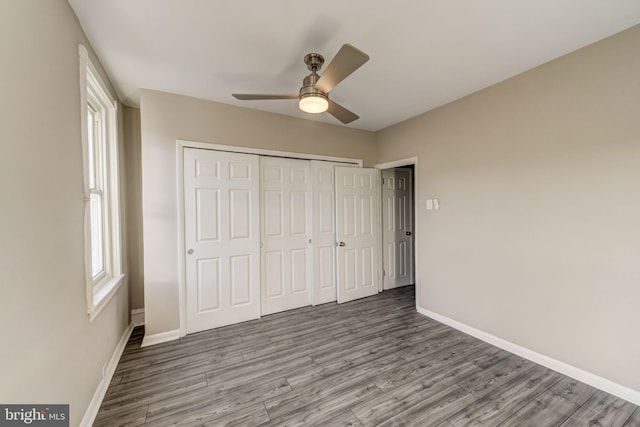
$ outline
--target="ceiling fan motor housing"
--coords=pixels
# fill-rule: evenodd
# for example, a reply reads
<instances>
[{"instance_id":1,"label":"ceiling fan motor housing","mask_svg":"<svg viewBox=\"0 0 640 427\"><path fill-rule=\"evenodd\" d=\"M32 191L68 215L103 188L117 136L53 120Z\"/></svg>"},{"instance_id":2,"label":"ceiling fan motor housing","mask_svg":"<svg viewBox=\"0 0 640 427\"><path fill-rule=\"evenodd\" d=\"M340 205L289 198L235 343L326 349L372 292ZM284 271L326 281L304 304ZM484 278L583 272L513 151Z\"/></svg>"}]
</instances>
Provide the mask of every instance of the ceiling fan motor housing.
<instances>
[{"instance_id":1,"label":"ceiling fan motor housing","mask_svg":"<svg viewBox=\"0 0 640 427\"><path fill-rule=\"evenodd\" d=\"M329 104L328 97L326 93L316 88L315 85L319 77L315 72L315 71L303 79L303 85L300 90L299 95L299 108L303 111L309 113L321 113L328 110Z\"/></svg>"},{"instance_id":2,"label":"ceiling fan motor housing","mask_svg":"<svg viewBox=\"0 0 640 427\"><path fill-rule=\"evenodd\" d=\"M324 98L328 98L327 94L315 88L315 85L320 76L313 71L310 75L306 76L303 80L303 85L300 90L299 95L301 99L308 96L318 96Z\"/></svg>"}]
</instances>

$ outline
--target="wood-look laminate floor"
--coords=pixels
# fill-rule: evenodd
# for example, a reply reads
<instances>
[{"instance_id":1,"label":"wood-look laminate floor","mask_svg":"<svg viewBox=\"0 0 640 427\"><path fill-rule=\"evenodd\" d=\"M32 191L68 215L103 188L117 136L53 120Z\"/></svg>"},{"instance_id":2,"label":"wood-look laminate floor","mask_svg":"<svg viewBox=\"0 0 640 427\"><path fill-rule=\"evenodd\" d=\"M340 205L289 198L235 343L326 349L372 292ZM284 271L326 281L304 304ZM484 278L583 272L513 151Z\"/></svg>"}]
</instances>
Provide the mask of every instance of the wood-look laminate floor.
<instances>
[{"instance_id":1,"label":"wood-look laminate floor","mask_svg":"<svg viewBox=\"0 0 640 427\"><path fill-rule=\"evenodd\" d=\"M464 426L468 425L537 426L640 426L640 410L637 406L490 345L416 313L413 287L405 287L342 305L333 303L266 316L262 319L191 335L176 341L140 349L143 330L136 327L126 347L96 419L95 426L168 426L210 426L375 425Z\"/></svg>"}]
</instances>

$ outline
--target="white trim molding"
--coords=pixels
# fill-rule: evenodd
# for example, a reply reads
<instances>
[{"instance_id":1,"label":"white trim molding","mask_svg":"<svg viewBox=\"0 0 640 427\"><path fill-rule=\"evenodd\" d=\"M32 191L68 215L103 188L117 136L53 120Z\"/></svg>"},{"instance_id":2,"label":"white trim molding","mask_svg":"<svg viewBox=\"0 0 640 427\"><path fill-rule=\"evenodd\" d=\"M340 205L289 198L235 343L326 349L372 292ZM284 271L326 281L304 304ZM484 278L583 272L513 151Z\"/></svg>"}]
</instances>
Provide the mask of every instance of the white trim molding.
<instances>
[{"instance_id":1,"label":"white trim molding","mask_svg":"<svg viewBox=\"0 0 640 427\"><path fill-rule=\"evenodd\" d=\"M394 161L378 164L377 163L374 167L378 169L388 169L412 165L417 165L418 161L418 157L412 157L410 158L402 159Z\"/></svg>"},{"instance_id":2,"label":"white trim molding","mask_svg":"<svg viewBox=\"0 0 640 427\"><path fill-rule=\"evenodd\" d=\"M414 276L415 292L416 308L419 312L418 302L420 299L420 287L416 285L419 283L419 270L418 266L419 254L419 240L420 236L419 229L419 225L420 221L418 221L421 205L419 201L418 157L410 157L412 158L401 159L385 163L377 164L374 167L382 171L382 170L414 165L413 178L413 193L414 227L413 231L414 237L413 247L414 251ZM383 265L382 244L382 232L379 237L380 267L380 274L382 274ZM382 186L380 186L380 196L382 196ZM380 212L382 212L382 202L380 202ZM380 292L382 292L383 283L381 282Z\"/></svg>"},{"instance_id":3,"label":"white trim molding","mask_svg":"<svg viewBox=\"0 0 640 427\"><path fill-rule=\"evenodd\" d=\"M133 330L133 324L129 324L123 333L113 353L106 366L104 376L99 383L80 424L81 427L88 427L92 426L94 422L112 379L119 361Z\"/></svg>"},{"instance_id":4,"label":"white trim molding","mask_svg":"<svg viewBox=\"0 0 640 427\"><path fill-rule=\"evenodd\" d=\"M91 323L124 283L122 268L120 194L119 185L118 144L117 114L118 104L90 59L87 49L80 43L79 48L79 65L81 136L82 142L84 199L85 204L84 223L85 269L87 312ZM102 271L94 276L92 269L92 258L94 254L94 243L101 248ZM97 195L101 201L100 215L95 218L93 214L91 198ZM93 221L100 223L100 238L92 242ZM88 118L90 118L88 110L94 111L91 128L94 136L90 137Z\"/></svg>"},{"instance_id":5,"label":"white trim molding","mask_svg":"<svg viewBox=\"0 0 640 427\"><path fill-rule=\"evenodd\" d=\"M418 306L417 309L418 313L433 319L488 343L541 365L594 387L635 404L640 406L640 391L635 390L566 363L513 343L468 325Z\"/></svg>"},{"instance_id":6,"label":"white trim molding","mask_svg":"<svg viewBox=\"0 0 640 427\"><path fill-rule=\"evenodd\" d=\"M179 147L187 147L241 153L261 155L266 156L292 158L307 160L318 160L345 163L347 167L350 164L355 164L359 167L363 166L363 159L336 157L283 151L267 149L262 149L249 147L226 145L177 139L176 142Z\"/></svg>"},{"instance_id":7,"label":"white trim molding","mask_svg":"<svg viewBox=\"0 0 640 427\"><path fill-rule=\"evenodd\" d=\"M180 329L172 330L171 331L163 332L155 334L145 334L142 342L141 347L145 347L162 343L179 339L181 335L180 334Z\"/></svg>"},{"instance_id":8,"label":"white trim molding","mask_svg":"<svg viewBox=\"0 0 640 427\"><path fill-rule=\"evenodd\" d=\"M132 309L131 312L131 322L133 325L133 327L141 326L145 324L145 319L144 308L139 308L141 309Z\"/></svg>"},{"instance_id":9,"label":"white trim molding","mask_svg":"<svg viewBox=\"0 0 640 427\"><path fill-rule=\"evenodd\" d=\"M120 274L119 276L111 278L99 291L94 294L93 299L93 303L88 308L88 312L90 321L93 321L120 288L124 282L124 274Z\"/></svg>"}]
</instances>

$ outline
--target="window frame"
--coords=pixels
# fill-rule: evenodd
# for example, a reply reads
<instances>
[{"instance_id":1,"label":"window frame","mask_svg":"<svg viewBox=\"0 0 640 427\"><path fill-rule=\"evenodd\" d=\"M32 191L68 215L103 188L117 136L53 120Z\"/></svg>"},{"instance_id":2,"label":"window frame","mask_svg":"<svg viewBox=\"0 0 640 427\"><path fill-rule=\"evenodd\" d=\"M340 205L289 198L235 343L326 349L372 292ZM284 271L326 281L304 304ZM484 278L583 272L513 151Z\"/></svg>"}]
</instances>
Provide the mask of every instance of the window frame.
<instances>
[{"instance_id":1,"label":"window frame","mask_svg":"<svg viewBox=\"0 0 640 427\"><path fill-rule=\"evenodd\" d=\"M118 103L111 95L88 55L88 51L83 45L79 45L80 69L81 122L83 164L83 180L85 208L84 212L85 274L87 311L91 322L105 306L124 282L124 275L122 270L121 225L118 155L118 136L117 131ZM101 246L102 269L95 275L93 269L92 211L91 205L92 195L99 195L101 202ZM89 108L93 117L92 139L89 136Z\"/></svg>"}]
</instances>

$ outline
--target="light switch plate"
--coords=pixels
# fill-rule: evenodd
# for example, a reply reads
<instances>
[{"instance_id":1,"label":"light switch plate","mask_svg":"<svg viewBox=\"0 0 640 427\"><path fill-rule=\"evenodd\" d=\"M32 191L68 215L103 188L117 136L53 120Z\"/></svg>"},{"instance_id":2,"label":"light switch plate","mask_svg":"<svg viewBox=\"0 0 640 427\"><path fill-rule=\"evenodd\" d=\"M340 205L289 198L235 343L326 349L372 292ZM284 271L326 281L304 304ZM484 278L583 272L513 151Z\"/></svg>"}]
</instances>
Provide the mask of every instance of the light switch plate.
<instances>
[{"instance_id":1,"label":"light switch plate","mask_svg":"<svg viewBox=\"0 0 640 427\"><path fill-rule=\"evenodd\" d=\"M434 199L433 200L433 206L435 210L439 210L439 200L440 199L436 198Z\"/></svg>"},{"instance_id":2,"label":"light switch plate","mask_svg":"<svg viewBox=\"0 0 640 427\"><path fill-rule=\"evenodd\" d=\"M426 202L426 209L429 210L433 210L434 206L434 202L433 199L427 199Z\"/></svg>"}]
</instances>

